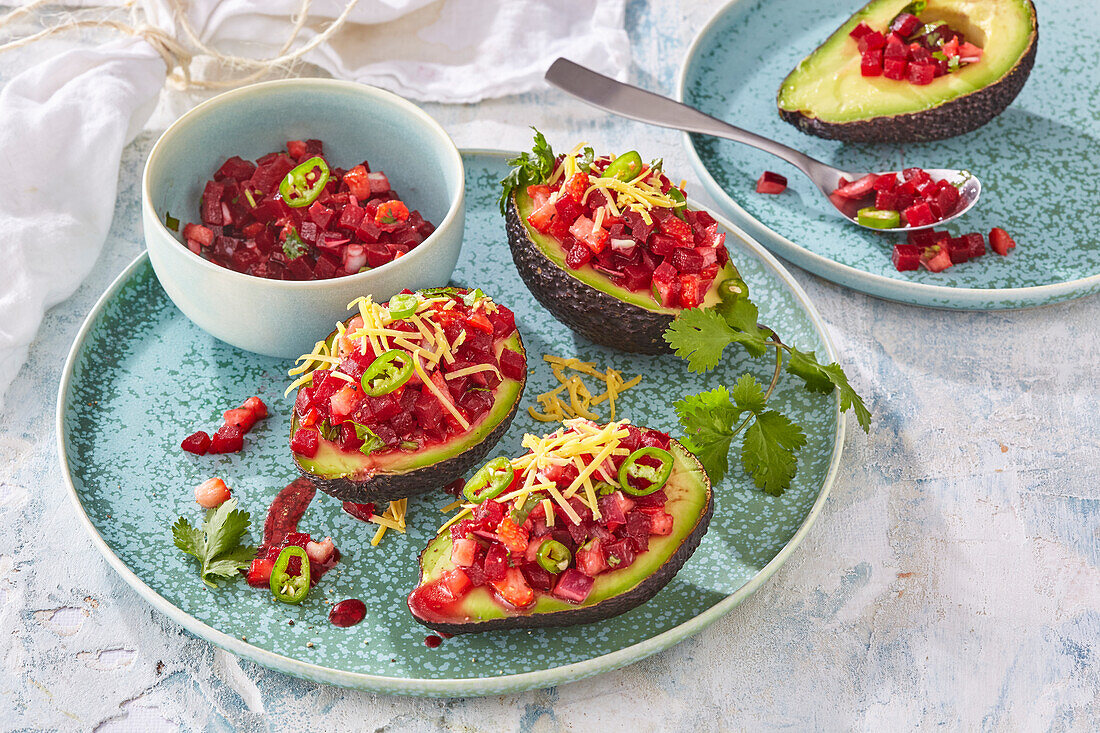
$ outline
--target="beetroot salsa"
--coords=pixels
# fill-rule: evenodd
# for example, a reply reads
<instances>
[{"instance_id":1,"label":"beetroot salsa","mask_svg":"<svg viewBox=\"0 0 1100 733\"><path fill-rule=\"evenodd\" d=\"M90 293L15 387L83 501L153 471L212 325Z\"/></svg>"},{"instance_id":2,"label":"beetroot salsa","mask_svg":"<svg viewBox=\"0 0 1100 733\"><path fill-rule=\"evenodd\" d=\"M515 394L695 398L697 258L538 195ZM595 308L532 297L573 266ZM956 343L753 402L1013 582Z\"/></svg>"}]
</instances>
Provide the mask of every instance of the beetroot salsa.
<instances>
[{"instance_id":1,"label":"beetroot salsa","mask_svg":"<svg viewBox=\"0 0 1100 733\"><path fill-rule=\"evenodd\" d=\"M554 171L545 184L527 186L526 193L533 201L533 210L526 220L531 227L558 240L564 249L566 266L575 271L589 266L614 284L631 291L650 292L657 306L689 309L700 306L720 270L730 259L715 220L706 212L687 209L683 188L674 186L656 161L646 166L635 150L614 158L604 156L587 161L576 154L556 157Z\"/></svg>"},{"instance_id":2,"label":"beetroot salsa","mask_svg":"<svg viewBox=\"0 0 1100 733\"><path fill-rule=\"evenodd\" d=\"M920 4L914 3L895 17L884 31L876 30L861 21L849 34L856 42L861 58L861 76L866 77L879 76L920 86L932 83L934 79L957 71L965 66L979 62L983 52L981 48L967 41L961 33L943 22L924 22L913 12L921 12Z\"/></svg>"},{"instance_id":3,"label":"beetroot salsa","mask_svg":"<svg viewBox=\"0 0 1100 733\"><path fill-rule=\"evenodd\" d=\"M850 182L842 178L830 197L834 204L843 211L856 210L855 215L861 225L877 228L922 227L934 224L953 215L959 207L961 199L959 185L945 179L934 180L928 172L920 168L914 167L903 170L900 177L896 173L870 174Z\"/></svg>"},{"instance_id":4,"label":"beetroot salsa","mask_svg":"<svg viewBox=\"0 0 1100 733\"><path fill-rule=\"evenodd\" d=\"M290 446L295 453L312 459L326 441L342 451L370 455L398 451L416 451L465 432L491 412L496 388L505 380L523 381L527 364L519 342L513 313L482 293L453 287L398 294L383 306L363 297L355 302L361 312L339 327L331 342L320 341L312 354L300 358L301 365L290 373L300 375L288 390L299 387L294 409L300 427L292 436Z\"/></svg>"},{"instance_id":5,"label":"beetroot salsa","mask_svg":"<svg viewBox=\"0 0 1100 733\"><path fill-rule=\"evenodd\" d=\"M671 535L675 518L665 510L669 499L665 489L673 468L668 434L619 422L602 427L581 419L566 421L567 428L540 439L528 434L523 441L532 451L517 459L495 458L464 486L465 508L450 527L452 569L413 591L408 603L418 618L433 620L477 587L486 587L506 608L530 609L541 592L577 605L586 601L599 575L628 567L648 549L652 538ZM611 454L585 478L578 465L586 468L612 442Z\"/></svg>"},{"instance_id":6,"label":"beetroot salsa","mask_svg":"<svg viewBox=\"0 0 1100 733\"><path fill-rule=\"evenodd\" d=\"M366 161L347 170L330 166L323 155L323 144L320 140L288 141L286 151L269 153L253 163L236 156L228 159L205 185L200 205L201 224L187 223L182 232L187 248L218 265L253 276L285 280L319 280L350 275L385 264L411 251L434 231L434 226L400 200L384 173L372 170ZM167 225L179 224L169 217Z\"/></svg>"}]
</instances>

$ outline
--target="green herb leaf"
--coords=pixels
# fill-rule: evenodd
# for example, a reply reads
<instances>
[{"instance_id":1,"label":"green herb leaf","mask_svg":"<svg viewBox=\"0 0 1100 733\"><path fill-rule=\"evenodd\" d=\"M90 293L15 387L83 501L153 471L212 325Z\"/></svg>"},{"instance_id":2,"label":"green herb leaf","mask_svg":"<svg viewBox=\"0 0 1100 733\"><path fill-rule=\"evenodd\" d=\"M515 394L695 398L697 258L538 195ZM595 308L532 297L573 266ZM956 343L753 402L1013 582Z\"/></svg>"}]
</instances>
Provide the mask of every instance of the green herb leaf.
<instances>
[{"instance_id":1,"label":"green herb leaf","mask_svg":"<svg viewBox=\"0 0 1100 733\"><path fill-rule=\"evenodd\" d=\"M186 518L180 517L172 526L173 539L176 547L201 561L200 576L204 583L212 588L216 587L217 580L236 577L239 570L247 569L255 556L256 548L240 544L250 525L250 513L239 510L237 499L231 498L218 507L207 512L201 530L192 526Z\"/></svg>"},{"instance_id":2,"label":"green herb leaf","mask_svg":"<svg viewBox=\"0 0 1100 733\"><path fill-rule=\"evenodd\" d=\"M308 246L301 238L295 229L291 228L286 237L283 243L283 252L288 260L293 260L307 253L308 251Z\"/></svg>"},{"instance_id":3,"label":"green herb leaf","mask_svg":"<svg viewBox=\"0 0 1100 733\"><path fill-rule=\"evenodd\" d=\"M499 202L500 211L503 216L506 212L508 199L515 188L525 189L527 186L545 183L553 172L556 161L552 148L542 133L532 126L535 132L533 149L532 153L525 152L506 162L514 168L510 172L501 182L503 189Z\"/></svg>"},{"instance_id":4,"label":"green herb leaf","mask_svg":"<svg viewBox=\"0 0 1100 733\"><path fill-rule=\"evenodd\" d=\"M358 450L367 455L378 450L385 448L385 442L378 436L367 426L352 422L354 428L359 439L364 441Z\"/></svg>"},{"instance_id":5,"label":"green herb leaf","mask_svg":"<svg viewBox=\"0 0 1100 733\"><path fill-rule=\"evenodd\" d=\"M652 160L650 164L651 173L657 174L661 172L663 168L663 158L659 157Z\"/></svg>"},{"instance_id":6,"label":"green herb leaf","mask_svg":"<svg viewBox=\"0 0 1100 733\"><path fill-rule=\"evenodd\" d=\"M734 435L734 425L741 412L732 404L727 387L721 386L712 390L688 396L673 404L685 432L683 443L701 462L712 482L716 483L722 479L729 470L728 455Z\"/></svg>"},{"instance_id":7,"label":"green herb leaf","mask_svg":"<svg viewBox=\"0 0 1100 733\"><path fill-rule=\"evenodd\" d=\"M764 390L758 381L751 375L746 373L742 375L735 384L731 397L740 413L747 412L758 414L765 409L767 398Z\"/></svg>"},{"instance_id":8,"label":"green herb leaf","mask_svg":"<svg viewBox=\"0 0 1100 733\"><path fill-rule=\"evenodd\" d=\"M777 411L769 410L757 414L755 419L745 432L742 449L742 463L745 469L752 477L757 487L772 495L780 495L789 485L797 470L797 462L795 451L806 445L806 437L801 428Z\"/></svg>"},{"instance_id":9,"label":"green herb leaf","mask_svg":"<svg viewBox=\"0 0 1100 733\"><path fill-rule=\"evenodd\" d=\"M590 147L585 147L583 149L581 158L577 161L577 165L578 169L584 172L589 172L594 160L594 150Z\"/></svg>"},{"instance_id":10,"label":"green herb leaf","mask_svg":"<svg viewBox=\"0 0 1100 733\"><path fill-rule=\"evenodd\" d=\"M462 296L463 303L468 307L472 307L474 305L480 300L488 296L479 288L475 288L475 289L467 293Z\"/></svg>"},{"instance_id":11,"label":"green herb leaf","mask_svg":"<svg viewBox=\"0 0 1100 733\"><path fill-rule=\"evenodd\" d=\"M326 418L317 425L318 430L325 439L331 442L339 442L341 435L341 429L330 424L327 418Z\"/></svg>"},{"instance_id":12,"label":"green herb leaf","mask_svg":"<svg viewBox=\"0 0 1100 733\"><path fill-rule=\"evenodd\" d=\"M726 298L715 305L714 309L734 331L734 336L731 341L742 345L752 357L757 358L763 355L767 350L767 343L770 333L758 325L758 309L746 296L737 298Z\"/></svg>"},{"instance_id":13,"label":"green herb leaf","mask_svg":"<svg viewBox=\"0 0 1100 733\"><path fill-rule=\"evenodd\" d=\"M915 16L918 16L924 12L927 6L927 0L915 0L902 9L901 13L908 13Z\"/></svg>"},{"instance_id":14,"label":"green herb leaf","mask_svg":"<svg viewBox=\"0 0 1100 733\"><path fill-rule=\"evenodd\" d=\"M676 354L687 361L689 370L698 373L702 373L714 368L720 361L724 348L736 338L737 334L730 327L719 313L711 309L697 309L683 310L663 333L663 338L674 350Z\"/></svg>"},{"instance_id":15,"label":"green herb leaf","mask_svg":"<svg viewBox=\"0 0 1100 733\"><path fill-rule=\"evenodd\" d=\"M835 362L825 365L818 364L815 352L804 352L791 348L787 368L788 372L802 379L809 390L827 394L832 392L834 388L840 392L841 411L853 410L859 424L865 433L869 433L871 414L860 396L854 391L840 365Z\"/></svg>"},{"instance_id":16,"label":"green herb leaf","mask_svg":"<svg viewBox=\"0 0 1100 733\"><path fill-rule=\"evenodd\" d=\"M172 216L170 213L166 212L165 219L165 224L167 228L175 232L178 232L180 223L179 219Z\"/></svg>"}]
</instances>

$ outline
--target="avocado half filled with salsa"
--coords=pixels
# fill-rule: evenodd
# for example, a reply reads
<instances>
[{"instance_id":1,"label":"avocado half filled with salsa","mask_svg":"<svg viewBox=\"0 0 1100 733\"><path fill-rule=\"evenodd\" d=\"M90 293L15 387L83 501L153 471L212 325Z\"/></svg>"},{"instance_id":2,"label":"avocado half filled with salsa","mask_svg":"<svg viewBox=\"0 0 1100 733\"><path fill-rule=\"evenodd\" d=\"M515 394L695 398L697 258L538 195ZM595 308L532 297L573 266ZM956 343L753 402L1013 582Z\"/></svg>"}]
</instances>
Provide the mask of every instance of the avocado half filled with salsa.
<instances>
[{"instance_id":1,"label":"avocado half filled with salsa","mask_svg":"<svg viewBox=\"0 0 1100 733\"><path fill-rule=\"evenodd\" d=\"M555 155L541 133L536 133L534 154L526 153L511 162L516 167L505 181L501 205L513 259L523 280L537 300L561 322L591 341L625 351L644 353L667 353L670 349L661 336L680 310L717 304L720 286L745 288L724 246L725 234L708 212L689 209L682 188L672 184L659 160L646 164L635 150L616 157L595 157L592 149L580 145L567 155Z\"/></svg>"},{"instance_id":2,"label":"avocado half filled with salsa","mask_svg":"<svg viewBox=\"0 0 1100 733\"><path fill-rule=\"evenodd\" d=\"M446 485L480 462L508 428L518 406L526 380L526 357L513 313L476 289L439 288L399 294L383 305L361 297L348 306L359 312L342 323L290 372L298 378L289 389L298 388L289 443L297 466L318 488L342 500L360 503L397 500Z\"/></svg>"},{"instance_id":3,"label":"avocado half filled with salsa","mask_svg":"<svg viewBox=\"0 0 1100 733\"><path fill-rule=\"evenodd\" d=\"M437 631L452 634L521 627L562 626L593 622L621 614L649 600L672 579L698 546L714 513L710 480L696 457L666 434L618 421L602 426L577 418L545 438L527 434L522 444L530 451L514 460L502 457L489 462L467 482L463 494L464 507L420 553L420 580L407 601L416 620Z\"/></svg>"}]
</instances>

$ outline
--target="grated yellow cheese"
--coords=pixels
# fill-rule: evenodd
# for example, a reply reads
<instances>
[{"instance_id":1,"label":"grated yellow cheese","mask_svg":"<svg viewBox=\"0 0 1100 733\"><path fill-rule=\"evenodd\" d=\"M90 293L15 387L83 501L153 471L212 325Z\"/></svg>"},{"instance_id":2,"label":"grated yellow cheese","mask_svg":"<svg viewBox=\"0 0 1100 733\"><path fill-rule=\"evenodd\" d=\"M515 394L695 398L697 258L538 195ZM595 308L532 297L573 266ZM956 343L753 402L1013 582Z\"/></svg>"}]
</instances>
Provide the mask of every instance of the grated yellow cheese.
<instances>
[{"instance_id":1,"label":"grated yellow cheese","mask_svg":"<svg viewBox=\"0 0 1100 733\"><path fill-rule=\"evenodd\" d=\"M585 418L589 420L599 420L600 416L591 407L608 401L611 421L616 419L616 399L626 390L639 384L642 378L641 374L628 381L624 381L620 372L610 368L601 372L593 362L587 362L574 358L564 358L545 354L542 359L550 365L552 373L559 382L558 386L536 397L537 404L541 407L541 411L532 406L526 408L533 419L543 422L557 422L572 418ZM579 375L590 376L604 383L605 389L599 395L594 395ZM568 401L562 400L560 396L564 391L568 396ZM566 369L580 373L567 376Z\"/></svg>"},{"instance_id":2,"label":"grated yellow cheese","mask_svg":"<svg viewBox=\"0 0 1100 733\"><path fill-rule=\"evenodd\" d=\"M503 377L495 366L488 364L480 364L449 372L445 376L445 380L457 379L461 377L485 371L491 371L495 373L503 380Z\"/></svg>"},{"instance_id":3,"label":"grated yellow cheese","mask_svg":"<svg viewBox=\"0 0 1100 733\"><path fill-rule=\"evenodd\" d=\"M439 389L431 380L426 373L420 361L420 357L422 353L419 349L413 355L413 366L421 380L436 397L440 402L456 419L464 430L468 430L470 425L449 399L445 397Z\"/></svg>"}]
</instances>

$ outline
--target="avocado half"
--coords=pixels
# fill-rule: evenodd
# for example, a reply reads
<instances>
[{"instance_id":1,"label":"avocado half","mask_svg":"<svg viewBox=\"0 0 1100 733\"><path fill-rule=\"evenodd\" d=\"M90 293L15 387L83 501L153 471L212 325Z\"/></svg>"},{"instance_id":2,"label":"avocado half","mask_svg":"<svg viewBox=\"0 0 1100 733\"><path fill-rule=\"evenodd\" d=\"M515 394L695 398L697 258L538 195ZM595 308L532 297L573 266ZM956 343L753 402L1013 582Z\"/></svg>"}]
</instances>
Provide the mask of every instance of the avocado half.
<instances>
[{"instance_id":1,"label":"avocado half","mask_svg":"<svg viewBox=\"0 0 1100 733\"><path fill-rule=\"evenodd\" d=\"M500 440L514 418L522 397L526 377L520 381L504 378L495 390L493 407L470 430L448 442L415 451L392 450L382 454L369 454L345 452L337 445L322 438L317 454L312 459L293 453L296 466L319 489L343 501L380 503L409 497L443 487L482 463L486 455ZM502 344L506 348L526 354L518 331ZM292 421L291 438L299 428L299 419L295 410ZM330 344L335 335L335 330L329 337Z\"/></svg>"},{"instance_id":2,"label":"avocado half","mask_svg":"<svg viewBox=\"0 0 1100 733\"><path fill-rule=\"evenodd\" d=\"M861 21L880 31L909 4L909 0L871 0L804 60L782 82L777 101L780 116L804 132L823 138L855 142L923 142L953 137L981 127L1008 107L1023 87L1035 62L1038 39L1037 15L1032 0L929 0L920 17L925 22L945 21L984 49L981 61L937 78L929 85L919 86L882 77L862 77L860 70L860 55L849 33Z\"/></svg>"},{"instance_id":3,"label":"avocado half","mask_svg":"<svg viewBox=\"0 0 1100 733\"><path fill-rule=\"evenodd\" d=\"M674 439L669 448L675 459L673 471L664 489L669 497L664 509L674 517L672 534L662 537L650 536L648 550L640 554L629 567L599 574L587 599L580 605L567 602L542 591L536 591L536 602L531 609L517 610L498 602L486 586L476 587L444 611L419 615L410 599L410 610L418 622L439 632L450 634L470 633L512 628L557 627L591 623L620 615L648 601L671 580L695 551L707 530L714 510L710 480L697 458ZM417 587L422 587L455 567L451 560L451 538L447 529L432 539L419 557L420 576Z\"/></svg>"},{"instance_id":4,"label":"avocado half","mask_svg":"<svg viewBox=\"0 0 1100 733\"><path fill-rule=\"evenodd\" d=\"M588 264L575 271L565 265L565 250L555 237L538 232L526 222L533 209L533 200L517 187L510 196L506 211L506 230L514 262L521 277L538 302L560 321L576 332L593 342L623 351L648 354L671 353L671 349L661 336L681 309L660 307L647 292L633 291L617 286ZM728 263L716 277L701 306L710 307L720 301L718 286L725 279L737 276L736 270Z\"/></svg>"}]
</instances>

